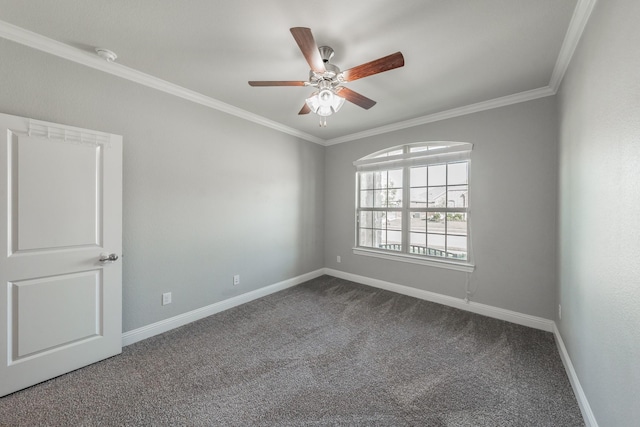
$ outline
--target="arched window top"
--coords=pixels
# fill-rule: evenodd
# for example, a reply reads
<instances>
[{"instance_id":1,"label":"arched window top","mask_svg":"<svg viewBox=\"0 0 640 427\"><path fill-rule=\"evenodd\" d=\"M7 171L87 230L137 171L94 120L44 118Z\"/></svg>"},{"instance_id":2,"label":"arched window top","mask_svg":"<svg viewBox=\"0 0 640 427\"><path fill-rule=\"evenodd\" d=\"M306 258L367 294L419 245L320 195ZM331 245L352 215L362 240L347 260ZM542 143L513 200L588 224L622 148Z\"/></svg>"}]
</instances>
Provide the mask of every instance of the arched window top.
<instances>
[{"instance_id":1,"label":"arched window top","mask_svg":"<svg viewBox=\"0 0 640 427\"><path fill-rule=\"evenodd\" d=\"M407 153L416 154L416 156L421 156L433 154L437 152L450 151L447 149L456 148L462 148L468 151L472 150L472 144L465 142L439 141L432 141L428 142L419 142L392 147L370 154L358 160L394 157Z\"/></svg>"},{"instance_id":2,"label":"arched window top","mask_svg":"<svg viewBox=\"0 0 640 427\"><path fill-rule=\"evenodd\" d=\"M423 165L455 160L468 160L473 147L472 143L464 142L442 141L431 141L427 142L420 142L401 145L375 152L359 159L353 163L358 170L372 170L394 166L400 167L402 166Z\"/></svg>"}]
</instances>

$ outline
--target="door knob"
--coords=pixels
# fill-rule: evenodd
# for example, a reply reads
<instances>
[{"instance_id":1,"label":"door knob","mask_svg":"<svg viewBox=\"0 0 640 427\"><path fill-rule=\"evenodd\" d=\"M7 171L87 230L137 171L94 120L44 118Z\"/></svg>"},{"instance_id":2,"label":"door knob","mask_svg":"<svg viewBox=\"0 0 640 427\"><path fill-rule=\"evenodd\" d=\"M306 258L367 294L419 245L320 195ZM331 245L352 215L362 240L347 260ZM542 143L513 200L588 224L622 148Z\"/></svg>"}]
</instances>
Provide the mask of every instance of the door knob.
<instances>
[{"instance_id":1,"label":"door knob","mask_svg":"<svg viewBox=\"0 0 640 427\"><path fill-rule=\"evenodd\" d=\"M99 261L104 264L111 263L112 263L118 260L118 255L114 253L110 254L102 253L99 259Z\"/></svg>"}]
</instances>

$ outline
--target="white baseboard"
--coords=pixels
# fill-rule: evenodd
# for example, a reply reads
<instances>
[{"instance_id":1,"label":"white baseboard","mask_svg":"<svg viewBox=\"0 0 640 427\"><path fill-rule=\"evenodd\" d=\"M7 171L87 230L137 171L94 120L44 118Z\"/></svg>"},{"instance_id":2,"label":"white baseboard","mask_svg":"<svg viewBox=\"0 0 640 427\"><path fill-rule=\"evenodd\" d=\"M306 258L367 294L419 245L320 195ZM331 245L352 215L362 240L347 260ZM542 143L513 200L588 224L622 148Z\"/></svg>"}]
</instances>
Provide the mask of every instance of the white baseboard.
<instances>
[{"instance_id":1,"label":"white baseboard","mask_svg":"<svg viewBox=\"0 0 640 427\"><path fill-rule=\"evenodd\" d=\"M482 315L549 332L553 332L555 323L552 320L546 319L496 307L474 302L465 303L465 300L432 292L367 277L344 272L337 270L325 268L324 273L328 275L374 287L425 300L449 306Z\"/></svg>"},{"instance_id":2,"label":"white baseboard","mask_svg":"<svg viewBox=\"0 0 640 427\"><path fill-rule=\"evenodd\" d=\"M324 269L320 269L283 281L243 294L167 319L123 333L122 336L122 345L126 346L162 333L195 321L226 310L265 296L297 285L320 276L324 274Z\"/></svg>"},{"instance_id":3,"label":"white baseboard","mask_svg":"<svg viewBox=\"0 0 640 427\"><path fill-rule=\"evenodd\" d=\"M586 396L578 378L577 374L574 368L560 333L554 321L554 333L561 358L573 389L584 419L586 427L598 427L598 424L592 411Z\"/></svg>"},{"instance_id":4,"label":"white baseboard","mask_svg":"<svg viewBox=\"0 0 640 427\"><path fill-rule=\"evenodd\" d=\"M554 331L555 325L553 321L483 304L472 302L467 303L464 300L389 282L327 268L323 268L256 290L185 313L126 332L122 334L122 345L126 346L231 308L279 291L292 287L325 274L382 289L453 307L483 315L550 332Z\"/></svg>"}]
</instances>

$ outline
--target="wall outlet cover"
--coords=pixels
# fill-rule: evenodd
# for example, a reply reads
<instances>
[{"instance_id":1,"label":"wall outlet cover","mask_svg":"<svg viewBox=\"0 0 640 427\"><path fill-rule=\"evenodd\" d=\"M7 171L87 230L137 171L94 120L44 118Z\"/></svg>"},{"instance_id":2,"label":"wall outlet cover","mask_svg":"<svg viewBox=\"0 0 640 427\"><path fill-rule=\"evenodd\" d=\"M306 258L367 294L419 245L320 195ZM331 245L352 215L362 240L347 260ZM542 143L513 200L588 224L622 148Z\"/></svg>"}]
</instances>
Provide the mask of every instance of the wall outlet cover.
<instances>
[{"instance_id":1,"label":"wall outlet cover","mask_svg":"<svg viewBox=\"0 0 640 427\"><path fill-rule=\"evenodd\" d=\"M162 294L162 305L166 305L171 303L172 301L172 296L171 292L167 292Z\"/></svg>"}]
</instances>

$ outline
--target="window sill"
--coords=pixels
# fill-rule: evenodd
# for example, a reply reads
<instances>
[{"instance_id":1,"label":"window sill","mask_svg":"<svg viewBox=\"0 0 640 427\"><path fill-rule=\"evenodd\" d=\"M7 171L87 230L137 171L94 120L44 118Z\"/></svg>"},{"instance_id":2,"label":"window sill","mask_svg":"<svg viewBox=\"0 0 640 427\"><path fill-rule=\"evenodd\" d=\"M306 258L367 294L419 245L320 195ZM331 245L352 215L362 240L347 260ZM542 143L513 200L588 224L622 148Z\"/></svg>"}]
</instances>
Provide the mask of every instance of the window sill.
<instances>
[{"instance_id":1,"label":"window sill","mask_svg":"<svg viewBox=\"0 0 640 427\"><path fill-rule=\"evenodd\" d=\"M435 260L431 258L426 258L405 254L384 252L376 250L361 248L353 248L353 253L357 255L367 256L403 262L453 270L465 272L473 272L476 266L470 263L458 262L444 259L440 260Z\"/></svg>"}]
</instances>

